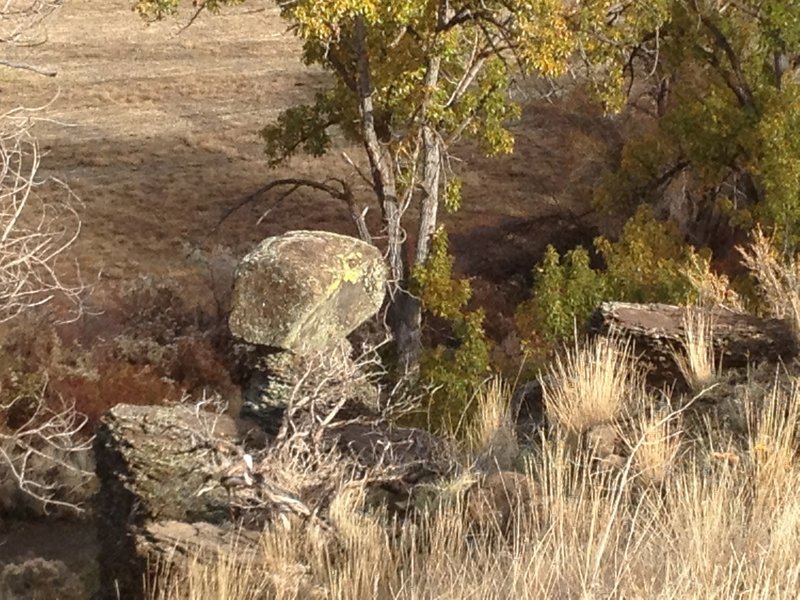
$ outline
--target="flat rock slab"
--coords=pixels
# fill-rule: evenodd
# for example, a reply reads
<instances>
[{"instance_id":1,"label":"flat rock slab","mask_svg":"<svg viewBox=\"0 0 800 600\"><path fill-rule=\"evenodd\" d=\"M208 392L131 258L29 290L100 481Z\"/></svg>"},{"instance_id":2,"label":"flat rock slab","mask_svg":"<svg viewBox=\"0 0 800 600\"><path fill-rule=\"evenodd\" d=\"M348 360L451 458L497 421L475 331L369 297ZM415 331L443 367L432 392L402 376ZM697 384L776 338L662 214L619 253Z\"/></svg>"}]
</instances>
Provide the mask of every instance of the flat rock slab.
<instances>
[{"instance_id":1,"label":"flat rock slab","mask_svg":"<svg viewBox=\"0 0 800 600\"><path fill-rule=\"evenodd\" d=\"M379 249L354 238L322 231L296 231L266 239L240 262L236 272L229 325L232 333L247 342L291 351L302 354L324 351L335 345L380 309L385 293L388 271Z\"/></svg>"},{"instance_id":2,"label":"flat rock slab","mask_svg":"<svg viewBox=\"0 0 800 600\"><path fill-rule=\"evenodd\" d=\"M634 342L636 353L650 369L649 377L652 381L669 382L682 377L674 358L674 352L681 349L686 333L685 320L690 308L660 304L637 304L617 302L609 302L601 305L590 319L590 332L601 335L618 335ZM716 308L706 310L706 315L712 324L713 345L716 357L722 368L738 368L762 362L779 362L792 359L798 355L798 348L789 323L784 320L758 317Z\"/></svg>"},{"instance_id":3,"label":"flat rock slab","mask_svg":"<svg viewBox=\"0 0 800 600\"><path fill-rule=\"evenodd\" d=\"M210 562L219 559L249 563L258 560L261 548L259 532L220 526L204 522L190 523L175 521L161 521L147 524L135 537L136 548L140 555L149 559L152 564L165 568L184 567L187 560L202 560Z\"/></svg>"}]
</instances>

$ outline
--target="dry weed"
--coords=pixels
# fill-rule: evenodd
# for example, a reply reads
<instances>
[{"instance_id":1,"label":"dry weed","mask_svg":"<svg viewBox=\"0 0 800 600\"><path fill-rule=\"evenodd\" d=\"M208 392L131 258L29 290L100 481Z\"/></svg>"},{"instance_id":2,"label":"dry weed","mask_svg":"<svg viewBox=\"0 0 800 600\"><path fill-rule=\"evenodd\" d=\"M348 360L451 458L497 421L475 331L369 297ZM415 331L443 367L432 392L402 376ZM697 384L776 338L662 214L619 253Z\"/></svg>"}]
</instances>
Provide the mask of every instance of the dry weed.
<instances>
[{"instance_id":1,"label":"dry weed","mask_svg":"<svg viewBox=\"0 0 800 600\"><path fill-rule=\"evenodd\" d=\"M682 375L692 391L696 393L714 383L718 376L713 344L713 324L709 315L701 309L689 308L684 317L683 323L684 335L681 341L682 351L676 349L673 355Z\"/></svg>"},{"instance_id":2,"label":"dry weed","mask_svg":"<svg viewBox=\"0 0 800 600\"><path fill-rule=\"evenodd\" d=\"M507 470L512 468L519 451L514 424L511 413L510 400L512 393L511 388L497 376L481 387L476 396L476 408L465 428L464 437L468 454L473 459L476 469L483 472L495 470Z\"/></svg>"},{"instance_id":3,"label":"dry weed","mask_svg":"<svg viewBox=\"0 0 800 600\"><path fill-rule=\"evenodd\" d=\"M737 312L745 312L744 303L736 291L732 289L729 278L725 275L712 271L710 261L701 258L693 253L690 266L684 273L697 294L697 304L703 307L722 307Z\"/></svg>"},{"instance_id":4,"label":"dry weed","mask_svg":"<svg viewBox=\"0 0 800 600\"><path fill-rule=\"evenodd\" d=\"M582 433L594 426L609 423L624 414L630 405L632 396L641 385L640 375L635 368L631 344L615 338L596 337L583 346L576 345L563 356L557 356L554 363L548 370L549 377L542 380L547 417L550 422L572 433Z\"/></svg>"},{"instance_id":5,"label":"dry weed","mask_svg":"<svg viewBox=\"0 0 800 600\"><path fill-rule=\"evenodd\" d=\"M738 247L744 265L754 276L758 282L763 300L772 316L783 319L787 319L790 323L796 340L800 341L800 260L795 256L781 256L772 241L758 227L753 234L751 243L746 247Z\"/></svg>"},{"instance_id":6,"label":"dry weed","mask_svg":"<svg viewBox=\"0 0 800 600\"><path fill-rule=\"evenodd\" d=\"M630 451L636 450L633 457L634 472L636 477L648 484L662 484L677 466L681 443L681 415L665 409L653 412L646 409L655 404L654 399L647 397L643 402L642 410L634 420L633 429L626 441Z\"/></svg>"}]
</instances>

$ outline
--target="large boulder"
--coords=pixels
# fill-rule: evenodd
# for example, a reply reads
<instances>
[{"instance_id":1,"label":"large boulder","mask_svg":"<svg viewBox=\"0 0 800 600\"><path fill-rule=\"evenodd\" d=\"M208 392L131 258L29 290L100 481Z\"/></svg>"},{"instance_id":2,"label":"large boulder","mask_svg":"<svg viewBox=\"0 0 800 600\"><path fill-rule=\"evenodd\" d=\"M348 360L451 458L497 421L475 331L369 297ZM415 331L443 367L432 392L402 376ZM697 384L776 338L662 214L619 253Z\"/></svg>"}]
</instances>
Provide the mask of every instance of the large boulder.
<instances>
[{"instance_id":1,"label":"large boulder","mask_svg":"<svg viewBox=\"0 0 800 600\"><path fill-rule=\"evenodd\" d=\"M250 343L293 351L302 354L328 350L380 309L384 297L387 279L387 267L378 249L355 238L322 231L297 231L266 239L240 262L236 272L229 326L233 334Z\"/></svg>"}]
</instances>

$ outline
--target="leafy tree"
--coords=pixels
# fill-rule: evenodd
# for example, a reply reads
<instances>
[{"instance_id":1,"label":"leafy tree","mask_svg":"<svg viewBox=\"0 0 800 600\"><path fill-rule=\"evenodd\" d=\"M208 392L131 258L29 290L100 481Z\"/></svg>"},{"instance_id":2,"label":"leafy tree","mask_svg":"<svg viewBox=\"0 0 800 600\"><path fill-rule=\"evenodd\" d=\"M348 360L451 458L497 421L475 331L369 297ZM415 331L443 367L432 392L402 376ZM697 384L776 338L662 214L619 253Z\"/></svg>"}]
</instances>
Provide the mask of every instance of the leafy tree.
<instances>
[{"instance_id":1,"label":"leafy tree","mask_svg":"<svg viewBox=\"0 0 800 600\"><path fill-rule=\"evenodd\" d=\"M774 231L782 231L786 240L795 245L800 239L800 132L800 0L670 0L669 18L641 40L629 67L643 81L651 82L647 90L652 126L643 125L624 147L619 172L610 177L598 191L597 202L607 207L629 209L643 201L658 199L664 188L681 175L687 183L685 193L700 221L715 210L733 226L749 227L758 221Z\"/></svg>"},{"instance_id":2,"label":"leafy tree","mask_svg":"<svg viewBox=\"0 0 800 600\"><path fill-rule=\"evenodd\" d=\"M611 104L619 104L619 84L630 41L665 18L657 3L635 0L621 7L607 0L566 3L561 0L299 0L279 3L283 15L303 43L303 61L319 66L332 75L330 86L306 105L289 108L262 131L269 160L274 166L301 150L317 157L329 151L333 128L363 148L370 168L356 170L371 189L381 214L394 287L388 316L403 363L415 364L420 346L420 300L407 291L414 266L424 264L429 255L441 203L448 209L459 208L461 185L450 167L450 157L458 141L467 138L478 141L489 156L511 152L514 140L506 124L519 115L520 107L509 99L508 89L517 73L533 72L547 77L562 74L578 56L602 67L596 86ZM324 183L300 178L274 181L264 188L310 186L348 203L362 238L372 242L363 214L346 179L332 179ZM182 0L138 0L135 7L144 17L157 19L175 12ZM197 8L214 10L241 0L206 0ZM405 235L410 222L416 229L416 235Z\"/></svg>"}]
</instances>

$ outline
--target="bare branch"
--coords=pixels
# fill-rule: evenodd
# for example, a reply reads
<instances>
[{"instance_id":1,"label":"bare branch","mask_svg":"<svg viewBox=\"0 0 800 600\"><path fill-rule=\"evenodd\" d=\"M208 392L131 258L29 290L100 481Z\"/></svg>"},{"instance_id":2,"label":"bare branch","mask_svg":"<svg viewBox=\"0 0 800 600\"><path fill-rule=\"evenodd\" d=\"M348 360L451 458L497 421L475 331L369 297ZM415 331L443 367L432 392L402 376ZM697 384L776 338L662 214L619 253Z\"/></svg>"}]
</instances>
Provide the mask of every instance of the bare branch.
<instances>
[{"instance_id":1,"label":"bare branch","mask_svg":"<svg viewBox=\"0 0 800 600\"><path fill-rule=\"evenodd\" d=\"M18 108L0 115L0 322L9 320L30 308L45 304L56 297L65 299L78 308L79 313L85 287L82 283L68 284L63 281L56 268L61 258L75 241L80 232L81 222L75 209L78 200L65 183L53 177L38 178L41 157L38 144L30 132L39 109L26 109Z\"/></svg>"},{"instance_id":2,"label":"bare branch","mask_svg":"<svg viewBox=\"0 0 800 600\"><path fill-rule=\"evenodd\" d=\"M62 6L64 0L1 0L0 5L0 48L19 46L27 47L39 45L45 42L47 37L42 26L44 21ZM9 58L0 58L0 65L13 69L24 70L51 77L57 74L54 70L16 61Z\"/></svg>"},{"instance_id":3,"label":"bare branch","mask_svg":"<svg viewBox=\"0 0 800 600\"><path fill-rule=\"evenodd\" d=\"M24 63L2 59L0 59L0 66L5 66L13 69L22 70L26 70L49 77L53 77L57 76L57 71Z\"/></svg>"},{"instance_id":4,"label":"bare branch","mask_svg":"<svg viewBox=\"0 0 800 600\"><path fill-rule=\"evenodd\" d=\"M190 28L204 11L205 11L207 7L207 1L203 1L198 3L197 2L197 6L189 20L175 33L173 37L176 37L180 35Z\"/></svg>"},{"instance_id":5,"label":"bare branch","mask_svg":"<svg viewBox=\"0 0 800 600\"><path fill-rule=\"evenodd\" d=\"M371 243L371 237L364 221L365 211L359 211L354 198L351 187L348 182L338 178L332 178L323 182L301 178L286 178L272 181L241 199L231 207L225 210L214 229L216 231L229 217L242 208L263 198L266 193L274 189L288 186L290 189L279 196L276 202L279 203L301 188L306 187L326 193L335 199L343 201L347 205L362 240ZM329 182L337 183L340 187L333 186Z\"/></svg>"},{"instance_id":6,"label":"bare branch","mask_svg":"<svg viewBox=\"0 0 800 600\"><path fill-rule=\"evenodd\" d=\"M46 38L41 27L44 21L63 5L63 0L4 0L0 5L0 44L5 44L21 46L28 46L41 44Z\"/></svg>"},{"instance_id":7,"label":"bare branch","mask_svg":"<svg viewBox=\"0 0 800 600\"><path fill-rule=\"evenodd\" d=\"M54 409L44 400L46 383L35 397L17 397L5 403L0 403L0 415L9 415L13 410L25 411L26 417L24 424L12 428L0 426L0 479L14 483L16 489L46 512L54 508L64 508L77 512L83 512L82 501L89 497L88 487L93 477L91 462L92 439L82 434L88 419L68 404Z\"/></svg>"}]
</instances>

